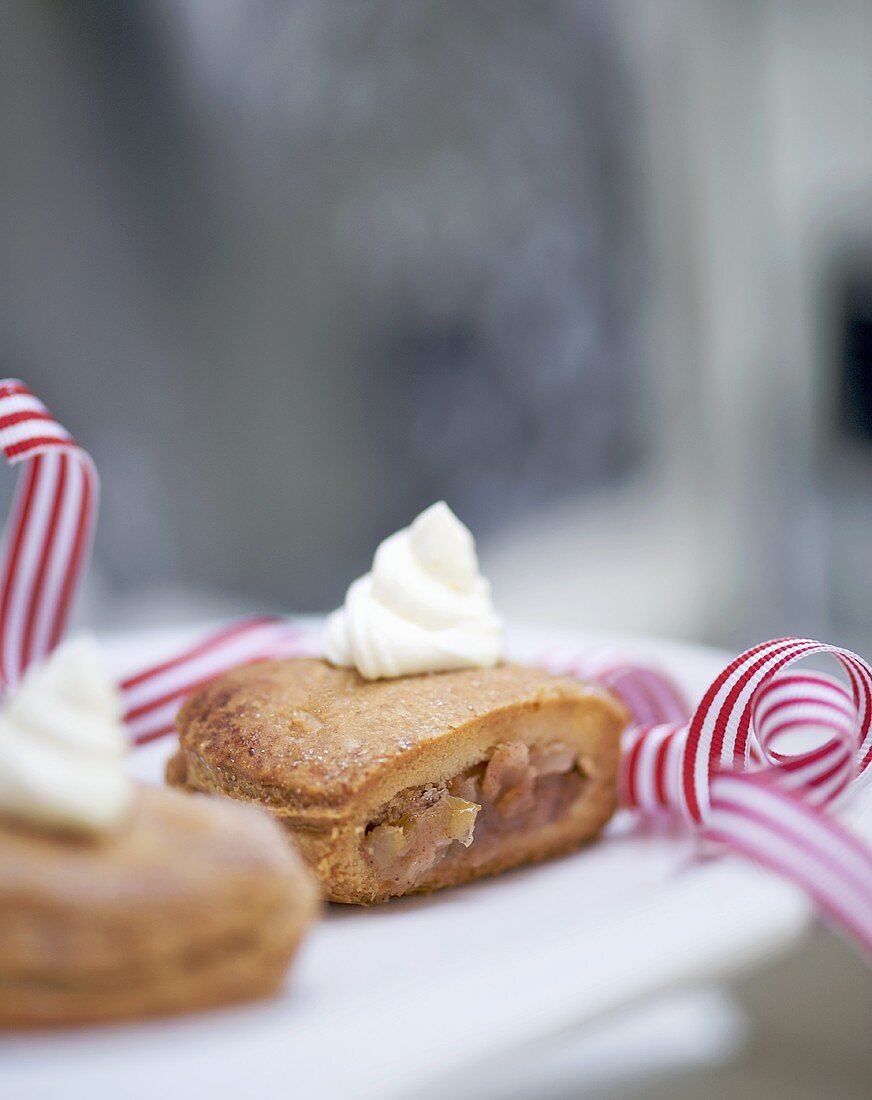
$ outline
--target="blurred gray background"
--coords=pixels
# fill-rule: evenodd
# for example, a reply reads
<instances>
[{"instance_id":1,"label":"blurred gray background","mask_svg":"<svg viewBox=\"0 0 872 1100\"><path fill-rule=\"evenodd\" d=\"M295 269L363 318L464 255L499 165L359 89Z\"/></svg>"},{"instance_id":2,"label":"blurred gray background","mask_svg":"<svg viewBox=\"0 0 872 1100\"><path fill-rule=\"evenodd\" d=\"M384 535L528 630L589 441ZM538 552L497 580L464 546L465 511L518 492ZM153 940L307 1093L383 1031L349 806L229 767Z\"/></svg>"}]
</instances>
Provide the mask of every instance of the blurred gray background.
<instances>
[{"instance_id":1,"label":"blurred gray background","mask_svg":"<svg viewBox=\"0 0 872 1100\"><path fill-rule=\"evenodd\" d=\"M106 486L97 561L109 591L174 586L220 591L301 610L324 608L365 565L377 540L442 495L483 535L540 506L623 476L644 449L637 340L643 246L638 207L637 88L611 15L588 5L461 3L190 2L12 6L3 38L4 119L3 342L5 369L24 373L94 452Z\"/></svg>"},{"instance_id":2,"label":"blurred gray background","mask_svg":"<svg viewBox=\"0 0 872 1100\"><path fill-rule=\"evenodd\" d=\"M744 646L768 636L802 632L872 653L872 121L872 5L866 0L353 0L10 0L0 1L0 355L3 373L23 376L95 456L105 485L95 559L80 615L94 625L125 628L259 608L315 612L337 604L379 539L443 496L475 530L500 609L511 619ZM640 1086L639 1096L868 1096L872 1090L872 983L843 946L824 936L814 947L731 990L753 1024L753 1040L728 1063Z\"/></svg>"},{"instance_id":3,"label":"blurred gray background","mask_svg":"<svg viewBox=\"0 0 872 1100\"><path fill-rule=\"evenodd\" d=\"M87 0L78 4L5 2L0 50L0 279L0 349L4 372L24 375L95 454L104 479L104 504L85 613L90 620L118 626L256 607L311 611L336 604L380 537L441 496L475 529L502 608L514 618L741 644L775 632L821 634L862 648L872 643L872 589L860 580L872 534L872 144L867 106L872 96L872 10L867 2L616 2L456 0L326 3L316 0Z\"/></svg>"}]
</instances>

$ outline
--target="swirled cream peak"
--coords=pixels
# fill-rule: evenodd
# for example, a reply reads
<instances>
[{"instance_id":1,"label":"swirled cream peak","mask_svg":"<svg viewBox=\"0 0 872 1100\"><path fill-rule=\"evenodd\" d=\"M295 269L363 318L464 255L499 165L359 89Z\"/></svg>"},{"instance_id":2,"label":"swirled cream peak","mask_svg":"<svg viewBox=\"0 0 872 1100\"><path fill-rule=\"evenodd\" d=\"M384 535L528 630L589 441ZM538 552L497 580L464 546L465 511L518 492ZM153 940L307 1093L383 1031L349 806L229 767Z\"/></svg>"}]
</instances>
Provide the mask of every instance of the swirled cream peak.
<instances>
[{"instance_id":1,"label":"swirled cream peak","mask_svg":"<svg viewBox=\"0 0 872 1100\"><path fill-rule=\"evenodd\" d=\"M133 789L124 767L126 741L121 722L120 695L102 667L97 641L83 635L63 643L43 662L28 669L19 686L0 707L0 814L32 826L96 834L111 829L122 819L130 805Z\"/></svg>"},{"instance_id":2,"label":"swirled cream peak","mask_svg":"<svg viewBox=\"0 0 872 1100\"><path fill-rule=\"evenodd\" d=\"M444 502L438 502L421 513L410 526L388 537L376 550L371 571L350 584L343 606L328 617L325 633L325 655L332 664L354 668L366 679L392 678L406 675L472 667L492 667L502 659L503 626L493 607L489 582L480 573L473 536Z\"/></svg>"}]
</instances>

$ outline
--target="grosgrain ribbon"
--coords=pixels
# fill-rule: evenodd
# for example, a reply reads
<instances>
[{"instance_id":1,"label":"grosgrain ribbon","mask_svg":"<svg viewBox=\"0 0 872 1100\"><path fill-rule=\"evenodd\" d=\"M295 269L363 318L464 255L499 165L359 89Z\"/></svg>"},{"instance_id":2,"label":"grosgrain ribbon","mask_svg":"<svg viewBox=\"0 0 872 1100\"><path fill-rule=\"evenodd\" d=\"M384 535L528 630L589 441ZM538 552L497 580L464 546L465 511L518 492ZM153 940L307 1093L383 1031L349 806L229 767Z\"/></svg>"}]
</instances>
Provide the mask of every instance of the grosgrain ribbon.
<instances>
[{"instance_id":1,"label":"grosgrain ribbon","mask_svg":"<svg viewBox=\"0 0 872 1100\"><path fill-rule=\"evenodd\" d=\"M295 656L306 651L306 631L277 617L260 616L231 623L213 632L171 658L146 668L122 680L119 685L125 705L124 719L135 745L142 745L174 732L175 717L181 704L189 694L231 668L264 660Z\"/></svg>"},{"instance_id":2,"label":"grosgrain ribbon","mask_svg":"<svg viewBox=\"0 0 872 1100\"><path fill-rule=\"evenodd\" d=\"M578 660L542 655L541 662L549 668L603 683L622 698L633 716L623 739L620 790L622 804L649 817L678 816L708 840L724 845L781 874L807 891L821 910L872 954L872 849L826 813L851 787L860 784L872 765L872 667L855 653L808 639L784 638L762 643L740 655L714 680L691 715L678 692L660 672L628 664L599 665L595 654ZM823 655L833 656L846 672L851 689L825 673L792 668L801 659Z\"/></svg>"},{"instance_id":3,"label":"grosgrain ribbon","mask_svg":"<svg viewBox=\"0 0 872 1100\"><path fill-rule=\"evenodd\" d=\"M45 658L62 638L88 561L97 514L99 482L92 460L21 381L8 379L0 381L0 446L9 465L22 465L0 556L0 690L5 691L17 684L28 664Z\"/></svg>"},{"instance_id":4,"label":"grosgrain ribbon","mask_svg":"<svg viewBox=\"0 0 872 1100\"><path fill-rule=\"evenodd\" d=\"M599 682L622 698L633 718L624 739L620 783L623 803L645 815L676 814L702 835L769 867L803 888L839 927L872 954L872 849L825 812L869 771L872 757L872 667L852 652L806 639L783 638L761 644L737 657L715 680L692 715L671 679L654 670L595 654L538 654L538 663L553 670ZM0 556L0 691L14 687L29 664L45 658L62 638L89 556L97 510L98 476L90 458L22 382L0 381L0 445L9 464L24 463ZM229 624L174 656L124 679L120 685L132 740L142 745L172 731L179 704L191 691L240 664L316 651L311 630L275 617L261 617ZM791 668L801 658L825 654L834 657L846 672L850 689L829 675Z\"/></svg>"},{"instance_id":5,"label":"grosgrain ribbon","mask_svg":"<svg viewBox=\"0 0 872 1100\"><path fill-rule=\"evenodd\" d=\"M783 638L761 644L740 655L713 682L687 724L649 724L630 729L623 749L622 791L626 804L648 814L670 812L699 828L703 836L746 855L803 887L825 913L872 954L872 849L824 811L867 775L872 755L872 667L851 651L807 639ZM831 654L846 671L851 690L827 674L791 668L801 658ZM789 739L788 752L777 748Z\"/></svg>"}]
</instances>

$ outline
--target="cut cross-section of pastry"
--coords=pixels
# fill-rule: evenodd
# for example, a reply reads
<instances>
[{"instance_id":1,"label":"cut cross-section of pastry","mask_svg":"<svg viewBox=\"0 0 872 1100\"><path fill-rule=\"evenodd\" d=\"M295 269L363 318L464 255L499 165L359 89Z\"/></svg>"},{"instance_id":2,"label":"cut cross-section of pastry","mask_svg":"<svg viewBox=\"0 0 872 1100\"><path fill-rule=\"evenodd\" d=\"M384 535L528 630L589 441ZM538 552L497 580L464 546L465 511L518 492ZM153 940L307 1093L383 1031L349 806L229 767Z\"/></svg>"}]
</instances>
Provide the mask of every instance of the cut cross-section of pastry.
<instances>
[{"instance_id":1,"label":"cut cross-section of pastry","mask_svg":"<svg viewBox=\"0 0 872 1100\"><path fill-rule=\"evenodd\" d=\"M333 901L368 905L408 893L436 890L575 849L598 834L615 810L620 734L627 715L604 689L513 664L368 681L352 669L336 668L319 659L303 658L252 665L227 673L190 698L179 715L180 748L166 769L169 783L257 802L269 808L285 825Z\"/></svg>"}]
</instances>

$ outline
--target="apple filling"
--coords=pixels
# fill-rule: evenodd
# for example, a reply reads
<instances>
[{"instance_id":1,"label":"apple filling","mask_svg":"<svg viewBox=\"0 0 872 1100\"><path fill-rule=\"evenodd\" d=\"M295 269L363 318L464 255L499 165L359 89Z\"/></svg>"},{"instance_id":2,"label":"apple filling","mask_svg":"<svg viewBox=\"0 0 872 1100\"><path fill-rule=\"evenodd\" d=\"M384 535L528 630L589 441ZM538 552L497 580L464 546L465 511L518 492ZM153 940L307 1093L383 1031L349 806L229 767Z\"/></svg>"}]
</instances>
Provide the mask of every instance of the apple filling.
<instances>
[{"instance_id":1,"label":"apple filling","mask_svg":"<svg viewBox=\"0 0 872 1100\"><path fill-rule=\"evenodd\" d=\"M443 785L402 791L365 830L364 852L384 880L395 883L402 892L426 883L435 866L446 860L461 860L477 867L496 856L507 835L539 828L558 820L583 793L588 781L587 761L577 760L575 751L560 743L531 747L519 741L497 745L489 759L462 772Z\"/></svg>"}]
</instances>

